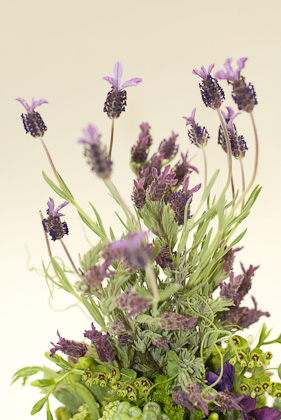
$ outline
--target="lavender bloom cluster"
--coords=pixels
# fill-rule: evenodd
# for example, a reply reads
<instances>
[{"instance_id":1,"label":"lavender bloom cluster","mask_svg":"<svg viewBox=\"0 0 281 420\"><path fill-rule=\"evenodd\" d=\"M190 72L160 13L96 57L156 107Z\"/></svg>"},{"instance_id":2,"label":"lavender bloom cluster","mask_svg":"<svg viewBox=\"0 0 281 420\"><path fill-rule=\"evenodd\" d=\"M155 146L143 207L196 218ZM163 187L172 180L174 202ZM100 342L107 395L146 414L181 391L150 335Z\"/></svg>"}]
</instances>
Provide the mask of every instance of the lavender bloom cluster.
<instances>
[{"instance_id":1,"label":"lavender bloom cluster","mask_svg":"<svg viewBox=\"0 0 281 420\"><path fill-rule=\"evenodd\" d=\"M32 409L33 415L46 404L48 420L53 418L49 406L49 395L53 393L65 405L56 411L57 420L91 419L96 420L144 419L149 420L179 420L196 419L221 420L228 418L247 420L279 420L281 416L281 374L278 368L280 381L271 379L270 365L273 355L263 345L281 342L280 336L274 340L268 341L269 332L264 323L256 345L239 334L261 318L270 316L268 312L258 309L256 299L252 297L254 308L242 306L244 299L250 292L258 266L250 265L248 269L241 263L241 273L236 275L235 258L242 246L234 248L244 235L236 236L236 228L248 215L260 191L259 187L253 188L257 166L257 158L252 179L247 185L242 168L242 191L236 191L237 181L232 172L232 158L238 159L241 167L249 147L237 128L241 113L229 106L221 110L227 96L218 81L226 80L233 90L231 95L238 110L251 114L257 103L255 89L241 74L247 59L242 57L237 61L238 69L233 70L231 57L224 64L225 70L219 70L212 76L214 64L191 72L201 79L199 86L204 105L218 113L218 141L228 158L228 181L220 194L213 193L218 172L208 181L206 150L213 138L205 126L198 123L200 110L193 109L189 117L183 117L188 128L187 142L201 150L204 157L204 184L195 182L199 170L190 163L189 151L180 152L179 134L172 130L153 151L155 137L148 122L140 123L136 143L128 149L131 168L134 174L132 200L128 206L112 180L113 163L111 156L115 123L127 106L127 87L136 86L143 81L138 76L122 83L123 67L119 61L115 63L112 76L103 77L111 86L104 104L104 111L111 121L111 135L109 153L101 141L102 135L94 124L88 124L78 142L84 146L84 154L94 173L103 181L120 208L119 219L125 230L118 239L112 227L106 229L96 208L91 204L95 218L91 217L78 205L56 168L43 139L47 128L36 108L48 101L32 99L30 106L24 98L17 98L27 112L21 116L25 131L42 142L58 186L44 173L49 185L64 201L56 207L53 197L47 203L47 215L42 221L51 264L43 264L46 279L74 296L83 305L93 321L89 330L85 330L83 343L66 339L57 330L58 342L53 344L47 357L57 365L55 369L41 369L47 376L31 384L42 388L45 396ZM62 239L70 231L61 211L68 204L76 208L82 221L100 239L83 255L79 255L79 269ZM14 379L25 378L41 371L39 367L34 366L17 371ZM55 241L62 245L71 267L52 253ZM274 407L267 407L266 393L274 398ZM253 123L257 151L258 137ZM200 204L195 209L196 197ZM66 361L59 353L68 356Z\"/></svg>"}]
</instances>

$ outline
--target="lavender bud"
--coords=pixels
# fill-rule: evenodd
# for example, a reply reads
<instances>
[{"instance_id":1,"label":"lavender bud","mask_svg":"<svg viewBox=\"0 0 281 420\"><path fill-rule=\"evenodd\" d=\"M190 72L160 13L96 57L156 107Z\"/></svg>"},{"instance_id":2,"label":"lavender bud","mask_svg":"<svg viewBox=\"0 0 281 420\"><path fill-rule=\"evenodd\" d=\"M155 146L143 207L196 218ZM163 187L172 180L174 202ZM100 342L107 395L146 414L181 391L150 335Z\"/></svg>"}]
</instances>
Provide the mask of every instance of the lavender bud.
<instances>
[{"instance_id":1,"label":"lavender bud","mask_svg":"<svg viewBox=\"0 0 281 420\"><path fill-rule=\"evenodd\" d=\"M127 98L127 94L125 90L119 90L115 88L112 86L111 90L108 92L103 111L107 113L108 117L111 119L115 119L119 118L122 112L125 111L125 107L127 104L126 100Z\"/></svg>"},{"instance_id":2,"label":"lavender bud","mask_svg":"<svg viewBox=\"0 0 281 420\"><path fill-rule=\"evenodd\" d=\"M33 137L42 137L47 129L47 128L41 116L38 112L34 111L33 112L25 114L21 114L21 116L26 133L30 133Z\"/></svg>"}]
</instances>

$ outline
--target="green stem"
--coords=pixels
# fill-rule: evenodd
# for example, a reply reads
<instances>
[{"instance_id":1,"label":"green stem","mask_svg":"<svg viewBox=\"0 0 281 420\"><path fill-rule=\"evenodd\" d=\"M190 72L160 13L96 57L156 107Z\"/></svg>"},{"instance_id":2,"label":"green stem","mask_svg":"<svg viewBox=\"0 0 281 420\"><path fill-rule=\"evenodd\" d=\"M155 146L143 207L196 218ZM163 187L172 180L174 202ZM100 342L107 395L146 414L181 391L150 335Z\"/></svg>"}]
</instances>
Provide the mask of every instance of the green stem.
<instances>
[{"instance_id":1,"label":"green stem","mask_svg":"<svg viewBox=\"0 0 281 420\"><path fill-rule=\"evenodd\" d=\"M152 292L153 292L153 316L157 316L158 312L157 306L160 299L156 280L154 272L150 263L148 263L145 268L147 277L149 280Z\"/></svg>"},{"instance_id":2,"label":"green stem","mask_svg":"<svg viewBox=\"0 0 281 420\"><path fill-rule=\"evenodd\" d=\"M113 146L114 130L114 120L115 122L114 118L112 118L111 133L110 143L109 154L109 160L111 160L112 150Z\"/></svg>"},{"instance_id":3,"label":"green stem","mask_svg":"<svg viewBox=\"0 0 281 420\"><path fill-rule=\"evenodd\" d=\"M224 135L226 142L227 149L228 163L228 167L229 169L227 181L225 187L225 191L226 191L231 181L232 171L232 161L231 146L229 137L225 122L225 121L221 113L220 109L217 109L218 115L223 129Z\"/></svg>"}]
</instances>

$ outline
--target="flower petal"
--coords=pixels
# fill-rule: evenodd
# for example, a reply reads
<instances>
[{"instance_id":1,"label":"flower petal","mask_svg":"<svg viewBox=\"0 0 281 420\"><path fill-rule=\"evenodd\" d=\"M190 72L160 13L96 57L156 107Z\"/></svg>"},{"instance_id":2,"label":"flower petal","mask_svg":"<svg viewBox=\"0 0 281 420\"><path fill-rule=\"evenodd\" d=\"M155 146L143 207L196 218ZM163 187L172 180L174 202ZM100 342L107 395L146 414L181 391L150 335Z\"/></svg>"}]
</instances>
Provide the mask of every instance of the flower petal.
<instances>
[{"instance_id":1,"label":"flower petal","mask_svg":"<svg viewBox=\"0 0 281 420\"><path fill-rule=\"evenodd\" d=\"M261 407L263 408L256 409L250 412L249 414L255 418L257 420L279 420L281 417L281 413L278 409L270 407Z\"/></svg>"},{"instance_id":2,"label":"flower petal","mask_svg":"<svg viewBox=\"0 0 281 420\"><path fill-rule=\"evenodd\" d=\"M117 89L120 90L121 80L123 73L123 68L121 63L120 62L116 62L114 66L114 67L113 71L117 86Z\"/></svg>"},{"instance_id":3,"label":"flower petal","mask_svg":"<svg viewBox=\"0 0 281 420\"><path fill-rule=\"evenodd\" d=\"M111 84L111 85L117 89L118 89L117 81L113 78L108 76L103 77L103 79L107 81Z\"/></svg>"},{"instance_id":4,"label":"flower petal","mask_svg":"<svg viewBox=\"0 0 281 420\"><path fill-rule=\"evenodd\" d=\"M15 100L19 101L25 108L27 111L28 113L30 109L30 108L27 102L24 98L16 98Z\"/></svg>"},{"instance_id":5,"label":"flower petal","mask_svg":"<svg viewBox=\"0 0 281 420\"><path fill-rule=\"evenodd\" d=\"M33 112L36 107L39 106L40 106L45 103L48 103L48 101L44 99L40 99L36 101L35 98L32 98L32 100L30 108L30 112Z\"/></svg>"},{"instance_id":6,"label":"flower petal","mask_svg":"<svg viewBox=\"0 0 281 420\"><path fill-rule=\"evenodd\" d=\"M128 80L121 85L120 90L121 90L127 87L132 86L137 86L138 84L142 82L142 78L133 78L129 80Z\"/></svg>"}]
</instances>

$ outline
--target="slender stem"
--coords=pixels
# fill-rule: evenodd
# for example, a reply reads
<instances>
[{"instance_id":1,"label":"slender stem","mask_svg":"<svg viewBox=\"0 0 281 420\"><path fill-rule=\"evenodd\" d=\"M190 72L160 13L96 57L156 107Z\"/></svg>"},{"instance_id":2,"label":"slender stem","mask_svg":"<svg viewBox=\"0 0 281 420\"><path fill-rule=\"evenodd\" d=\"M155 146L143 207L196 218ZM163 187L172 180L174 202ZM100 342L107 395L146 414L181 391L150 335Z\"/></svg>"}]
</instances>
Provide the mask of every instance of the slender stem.
<instances>
[{"instance_id":1,"label":"slender stem","mask_svg":"<svg viewBox=\"0 0 281 420\"><path fill-rule=\"evenodd\" d=\"M223 130L227 148L228 164L229 169L227 181L225 187L225 191L226 191L231 181L232 171L232 161L231 146L229 137L226 126L225 121L221 113L220 109L217 109L218 114Z\"/></svg>"},{"instance_id":2,"label":"slender stem","mask_svg":"<svg viewBox=\"0 0 281 420\"><path fill-rule=\"evenodd\" d=\"M231 176L231 184L232 194L232 198L236 197L235 196L235 190L233 176Z\"/></svg>"},{"instance_id":3,"label":"slender stem","mask_svg":"<svg viewBox=\"0 0 281 420\"><path fill-rule=\"evenodd\" d=\"M110 144L109 153L109 158L111 161L112 149L113 145L114 131L114 123L115 119L113 118L112 117L111 134Z\"/></svg>"},{"instance_id":4,"label":"slender stem","mask_svg":"<svg viewBox=\"0 0 281 420\"><path fill-rule=\"evenodd\" d=\"M207 162L205 150L205 146L201 147L203 153L204 163L204 191L207 185Z\"/></svg>"},{"instance_id":5,"label":"slender stem","mask_svg":"<svg viewBox=\"0 0 281 420\"><path fill-rule=\"evenodd\" d=\"M239 159L240 163L241 172L242 182L242 194L244 193L245 189L245 176L243 164L242 159ZM242 209L243 209L245 202L245 196L242 201Z\"/></svg>"},{"instance_id":6,"label":"slender stem","mask_svg":"<svg viewBox=\"0 0 281 420\"><path fill-rule=\"evenodd\" d=\"M163 374L163 372L161 368L153 358L150 353L151 352L147 351L146 354L148 358L152 364L155 370L161 375Z\"/></svg>"},{"instance_id":7,"label":"slender stem","mask_svg":"<svg viewBox=\"0 0 281 420\"><path fill-rule=\"evenodd\" d=\"M81 277L81 276L74 263L62 239L60 239L60 243L61 243L64 250L74 270L79 277Z\"/></svg>"},{"instance_id":8,"label":"slender stem","mask_svg":"<svg viewBox=\"0 0 281 420\"><path fill-rule=\"evenodd\" d=\"M50 164L56 178L59 184L64 191L65 189L63 183L62 183L59 175L57 170L56 169L50 154L44 142L42 137L40 137L41 142L48 158Z\"/></svg>"}]
</instances>

